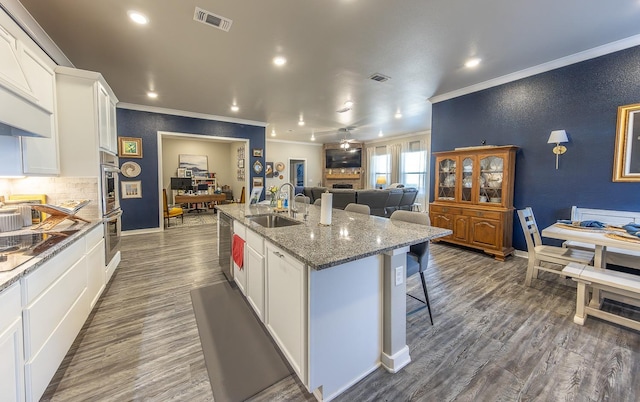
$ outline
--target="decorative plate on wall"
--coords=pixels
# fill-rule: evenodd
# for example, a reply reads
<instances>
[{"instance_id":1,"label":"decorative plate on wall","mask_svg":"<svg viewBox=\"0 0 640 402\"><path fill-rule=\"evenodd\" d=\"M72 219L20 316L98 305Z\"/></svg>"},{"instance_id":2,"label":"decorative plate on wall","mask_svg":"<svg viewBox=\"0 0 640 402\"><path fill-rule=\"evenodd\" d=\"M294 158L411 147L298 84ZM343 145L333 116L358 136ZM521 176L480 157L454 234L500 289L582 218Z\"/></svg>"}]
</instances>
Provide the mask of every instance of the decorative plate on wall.
<instances>
[{"instance_id":1,"label":"decorative plate on wall","mask_svg":"<svg viewBox=\"0 0 640 402\"><path fill-rule=\"evenodd\" d=\"M135 162L131 161L130 161L123 163L121 167L121 172L125 177L132 178L136 177L141 173L141 169L140 165Z\"/></svg>"},{"instance_id":2,"label":"decorative plate on wall","mask_svg":"<svg viewBox=\"0 0 640 402\"><path fill-rule=\"evenodd\" d=\"M278 162L275 167L275 168L278 172L282 172L285 168L285 166L283 162Z\"/></svg>"},{"instance_id":3,"label":"decorative plate on wall","mask_svg":"<svg viewBox=\"0 0 640 402\"><path fill-rule=\"evenodd\" d=\"M256 160L253 165L253 169L256 174L262 173L263 167L262 163L258 160Z\"/></svg>"}]
</instances>

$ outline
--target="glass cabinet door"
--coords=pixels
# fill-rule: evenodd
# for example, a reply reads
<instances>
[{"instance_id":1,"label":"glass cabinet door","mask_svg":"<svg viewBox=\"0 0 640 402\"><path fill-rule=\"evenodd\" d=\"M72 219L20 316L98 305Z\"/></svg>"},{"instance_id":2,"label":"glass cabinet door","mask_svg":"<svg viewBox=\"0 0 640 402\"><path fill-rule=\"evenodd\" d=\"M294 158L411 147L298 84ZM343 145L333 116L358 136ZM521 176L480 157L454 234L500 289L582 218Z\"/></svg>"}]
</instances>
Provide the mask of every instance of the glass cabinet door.
<instances>
[{"instance_id":1,"label":"glass cabinet door","mask_svg":"<svg viewBox=\"0 0 640 402\"><path fill-rule=\"evenodd\" d=\"M481 157L480 162L479 188L478 201L481 203L488 203L501 204L503 195L502 193L504 172L504 158L499 156L492 156Z\"/></svg>"},{"instance_id":2,"label":"glass cabinet door","mask_svg":"<svg viewBox=\"0 0 640 402\"><path fill-rule=\"evenodd\" d=\"M456 159L446 158L439 161L438 166L439 184L438 195L438 200L455 200L456 176Z\"/></svg>"},{"instance_id":3,"label":"glass cabinet door","mask_svg":"<svg viewBox=\"0 0 640 402\"><path fill-rule=\"evenodd\" d=\"M464 157L462 160L462 164L461 181L462 179L461 200L463 202L472 202L472 191L473 183L472 179L473 175L474 161L472 157Z\"/></svg>"}]
</instances>

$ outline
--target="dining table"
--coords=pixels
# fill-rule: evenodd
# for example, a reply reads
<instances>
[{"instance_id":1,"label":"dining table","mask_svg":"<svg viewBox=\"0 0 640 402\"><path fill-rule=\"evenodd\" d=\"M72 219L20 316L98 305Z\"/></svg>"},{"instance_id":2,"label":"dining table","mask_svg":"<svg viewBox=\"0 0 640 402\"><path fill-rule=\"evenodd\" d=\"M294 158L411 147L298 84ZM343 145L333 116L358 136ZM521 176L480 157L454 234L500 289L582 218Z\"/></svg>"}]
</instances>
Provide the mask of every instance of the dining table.
<instances>
[{"instance_id":1,"label":"dining table","mask_svg":"<svg viewBox=\"0 0 640 402\"><path fill-rule=\"evenodd\" d=\"M607 248L612 248L632 251L637 252L630 255L637 254L640 260L640 238L635 239L629 236L624 229L611 226L607 226L603 228L584 227L575 225L560 223L555 223L542 230L541 235L544 237L568 241L575 241L594 245L594 267L604 269L606 269ZM590 304L593 307L599 307L602 302L600 296L599 289L594 287Z\"/></svg>"}]
</instances>

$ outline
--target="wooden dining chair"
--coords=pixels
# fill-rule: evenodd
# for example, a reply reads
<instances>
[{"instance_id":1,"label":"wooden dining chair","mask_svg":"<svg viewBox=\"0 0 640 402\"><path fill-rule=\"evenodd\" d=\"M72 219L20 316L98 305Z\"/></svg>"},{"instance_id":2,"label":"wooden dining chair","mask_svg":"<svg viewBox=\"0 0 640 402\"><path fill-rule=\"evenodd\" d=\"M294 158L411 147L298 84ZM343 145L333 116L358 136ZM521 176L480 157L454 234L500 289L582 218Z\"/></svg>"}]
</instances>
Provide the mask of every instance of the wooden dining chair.
<instances>
[{"instance_id":1,"label":"wooden dining chair","mask_svg":"<svg viewBox=\"0 0 640 402\"><path fill-rule=\"evenodd\" d=\"M532 279L537 277L540 270L557 274L562 275L562 270L569 262L574 262L586 265L593 265L594 253L587 251L548 245L543 245L540 233L531 207L527 207L517 211L525 237L528 251L528 264L525 281L525 286L531 286ZM541 262L546 262L558 265L553 267L545 267L541 266Z\"/></svg>"},{"instance_id":2,"label":"wooden dining chair","mask_svg":"<svg viewBox=\"0 0 640 402\"><path fill-rule=\"evenodd\" d=\"M170 218L175 218L180 217L184 224L184 212L182 208L178 207L173 207L169 208L168 206L166 189L163 189L163 197L164 217L167 227L171 226L170 225Z\"/></svg>"}]
</instances>

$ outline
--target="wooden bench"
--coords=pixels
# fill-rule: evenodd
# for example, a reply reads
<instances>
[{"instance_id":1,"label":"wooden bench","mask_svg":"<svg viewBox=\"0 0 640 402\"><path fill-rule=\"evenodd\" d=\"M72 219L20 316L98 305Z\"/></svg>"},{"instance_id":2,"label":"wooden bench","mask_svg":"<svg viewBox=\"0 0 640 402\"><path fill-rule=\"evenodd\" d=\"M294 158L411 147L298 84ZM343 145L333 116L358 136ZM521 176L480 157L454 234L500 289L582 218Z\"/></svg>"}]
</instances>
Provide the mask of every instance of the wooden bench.
<instances>
[{"instance_id":1,"label":"wooden bench","mask_svg":"<svg viewBox=\"0 0 640 402\"><path fill-rule=\"evenodd\" d=\"M570 219L573 221L579 221L594 220L602 222L609 225L620 226L627 224L631 222L640 223L640 212L609 210L584 208L573 206ZM640 269L640 253L638 252L616 248L607 248L606 259L606 263L621 266ZM594 245L575 241L564 241L563 247L578 249L588 251L594 251Z\"/></svg>"},{"instance_id":2,"label":"wooden bench","mask_svg":"<svg viewBox=\"0 0 640 402\"><path fill-rule=\"evenodd\" d=\"M605 297L637 305L640 301L640 276L616 271L598 268L591 266L574 263L569 263L562 271L565 275L570 277L577 282L577 292L576 313L574 317L574 322L583 326L588 315L590 315L640 331L640 322L608 312L600 310L600 300L588 300L589 292L588 287L599 289L606 292Z\"/></svg>"}]
</instances>

